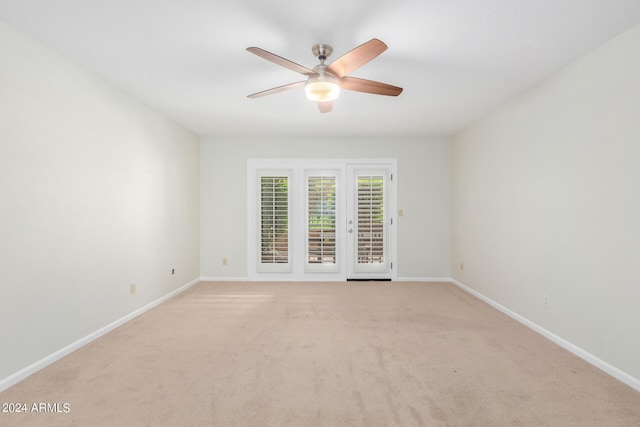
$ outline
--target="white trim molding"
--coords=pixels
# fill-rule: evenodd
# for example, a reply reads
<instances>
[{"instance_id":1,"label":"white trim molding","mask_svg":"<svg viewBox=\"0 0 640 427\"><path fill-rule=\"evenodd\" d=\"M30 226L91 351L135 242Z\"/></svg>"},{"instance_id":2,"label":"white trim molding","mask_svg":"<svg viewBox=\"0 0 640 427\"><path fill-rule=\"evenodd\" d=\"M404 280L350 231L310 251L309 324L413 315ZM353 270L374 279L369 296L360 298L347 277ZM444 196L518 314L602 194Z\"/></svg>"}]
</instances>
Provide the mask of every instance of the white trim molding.
<instances>
[{"instance_id":1,"label":"white trim molding","mask_svg":"<svg viewBox=\"0 0 640 427\"><path fill-rule=\"evenodd\" d=\"M450 282L510 317L536 332L589 363L627 385L640 392L640 380L632 376L597 357L585 350L545 329L533 322L518 314L454 279L450 279Z\"/></svg>"},{"instance_id":2,"label":"white trim molding","mask_svg":"<svg viewBox=\"0 0 640 427\"><path fill-rule=\"evenodd\" d=\"M0 381L0 393L35 373L68 355L111 331L175 296L185 291L194 285L200 282L200 278L198 278L153 301L125 316L97 330L74 342L37 361Z\"/></svg>"},{"instance_id":3,"label":"white trim molding","mask_svg":"<svg viewBox=\"0 0 640 427\"><path fill-rule=\"evenodd\" d=\"M229 277L207 276L202 276L204 277L200 277L200 281L203 282L244 282L249 281L248 277Z\"/></svg>"}]
</instances>

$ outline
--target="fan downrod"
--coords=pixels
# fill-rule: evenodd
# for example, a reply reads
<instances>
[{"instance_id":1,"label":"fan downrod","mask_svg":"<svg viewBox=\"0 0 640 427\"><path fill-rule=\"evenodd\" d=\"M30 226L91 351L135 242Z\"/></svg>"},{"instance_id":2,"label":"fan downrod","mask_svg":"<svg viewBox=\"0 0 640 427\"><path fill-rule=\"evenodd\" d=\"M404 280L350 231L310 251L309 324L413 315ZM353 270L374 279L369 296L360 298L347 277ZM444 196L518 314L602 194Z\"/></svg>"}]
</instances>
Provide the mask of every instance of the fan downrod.
<instances>
[{"instance_id":1,"label":"fan downrod","mask_svg":"<svg viewBox=\"0 0 640 427\"><path fill-rule=\"evenodd\" d=\"M322 62L328 58L332 53L333 52L333 48L331 46L323 44L317 44L312 47L312 51L315 57Z\"/></svg>"}]
</instances>

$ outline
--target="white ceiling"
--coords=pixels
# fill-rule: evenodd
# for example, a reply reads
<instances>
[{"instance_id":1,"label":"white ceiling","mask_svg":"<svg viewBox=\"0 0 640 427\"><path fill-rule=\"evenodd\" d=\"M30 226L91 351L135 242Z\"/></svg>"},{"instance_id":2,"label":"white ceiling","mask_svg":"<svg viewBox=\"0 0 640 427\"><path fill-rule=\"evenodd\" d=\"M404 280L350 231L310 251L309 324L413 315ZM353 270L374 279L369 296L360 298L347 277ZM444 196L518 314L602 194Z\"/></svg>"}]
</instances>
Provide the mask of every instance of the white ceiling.
<instances>
[{"instance_id":1,"label":"white ceiling","mask_svg":"<svg viewBox=\"0 0 640 427\"><path fill-rule=\"evenodd\" d=\"M0 0L0 18L126 91L200 135L446 135L456 132L502 103L640 21L640 0L223 0ZM390 49L351 75L404 87L404 92L397 98L343 91L330 114L320 114L315 104L305 98L303 88L256 99L247 99L248 94L303 79L300 75L246 52L245 47L257 46L311 68L317 63L310 50L313 44L324 43L334 47L332 60L374 37L383 40Z\"/></svg>"}]
</instances>

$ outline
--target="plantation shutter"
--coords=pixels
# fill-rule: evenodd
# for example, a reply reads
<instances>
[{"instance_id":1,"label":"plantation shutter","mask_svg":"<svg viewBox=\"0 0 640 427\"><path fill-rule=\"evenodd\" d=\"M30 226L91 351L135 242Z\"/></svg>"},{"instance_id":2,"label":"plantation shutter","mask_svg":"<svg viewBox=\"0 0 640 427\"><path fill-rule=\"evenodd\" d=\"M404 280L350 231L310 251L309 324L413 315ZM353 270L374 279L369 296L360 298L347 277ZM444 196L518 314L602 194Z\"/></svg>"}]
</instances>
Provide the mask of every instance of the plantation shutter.
<instances>
[{"instance_id":1,"label":"plantation shutter","mask_svg":"<svg viewBox=\"0 0 640 427\"><path fill-rule=\"evenodd\" d=\"M385 250L386 246L385 219L385 208L384 203L385 197L385 177L381 175L359 175L357 181L357 264L384 264L386 255Z\"/></svg>"},{"instance_id":2,"label":"plantation shutter","mask_svg":"<svg viewBox=\"0 0 640 427\"><path fill-rule=\"evenodd\" d=\"M290 247L289 216L290 212L289 195L289 171L259 171L260 196L259 211L259 240L260 244L259 265L258 271L266 271L281 272L290 270Z\"/></svg>"},{"instance_id":3,"label":"plantation shutter","mask_svg":"<svg viewBox=\"0 0 640 427\"><path fill-rule=\"evenodd\" d=\"M306 218L307 227L306 242L306 261L305 270L310 271L338 271L336 231L336 199L337 173L333 171L308 171L306 183L307 205L306 209L307 213Z\"/></svg>"}]
</instances>

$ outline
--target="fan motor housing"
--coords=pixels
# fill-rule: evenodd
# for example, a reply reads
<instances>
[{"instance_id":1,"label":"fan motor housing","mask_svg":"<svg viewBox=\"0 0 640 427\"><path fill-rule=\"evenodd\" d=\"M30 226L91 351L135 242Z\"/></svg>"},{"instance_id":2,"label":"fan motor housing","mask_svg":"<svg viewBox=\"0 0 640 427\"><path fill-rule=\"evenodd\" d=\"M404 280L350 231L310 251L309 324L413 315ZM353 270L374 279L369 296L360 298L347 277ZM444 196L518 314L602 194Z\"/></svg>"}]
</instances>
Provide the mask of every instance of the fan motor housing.
<instances>
[{"instance_id":1,"label":"fan motor housing","mask_svg":"<svg viewBox=\"0 0 640 427\"><path fill-rule=\"evenodd\" d=\"M325 44L317 44L312 47L312 51L315 57L321 61L325 60L332 54L333 50L334 49L330 46Z\"/></svg>"}]
</instances>

